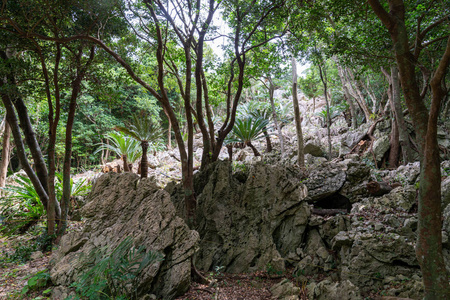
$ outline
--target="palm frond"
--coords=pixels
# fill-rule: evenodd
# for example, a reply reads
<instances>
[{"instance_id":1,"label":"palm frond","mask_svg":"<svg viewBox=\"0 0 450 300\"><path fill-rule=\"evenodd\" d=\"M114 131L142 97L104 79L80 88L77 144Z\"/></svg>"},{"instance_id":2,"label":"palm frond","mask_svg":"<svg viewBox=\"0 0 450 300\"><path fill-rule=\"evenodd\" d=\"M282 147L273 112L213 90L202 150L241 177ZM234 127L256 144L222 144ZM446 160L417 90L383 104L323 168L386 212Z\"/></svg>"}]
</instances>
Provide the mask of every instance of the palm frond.
<instances>
[{"instance_id":1,"label":"palm frond","mask_svg":"<svg viewBox=\"0 0 450 300\"><path fill-rule=\"evenodd\" d=\"M93 153L97 153L103 150L108 150L114 153L119 156L127 155L127 159L130 163L134 163L140 157L142 153L140 147L139 142L132 138L127 136L120 132L111 132L106 135L107 139L112 143L110 144L100 144L100 147Z\"/></svg>"},{"instance_id":2,"label":"palm frond","mask_svg":"<svg viewBox=\"0 0 450 300\"><path fill-rule=\"evenodd\" d=\"M269 120L261 118L256 118L248 117L244 119L237 119L232 131L234 135L228 141L245 143L260 139L264 137L264 132L267 128L269 124Z\"/></svg>"}]
</instances>

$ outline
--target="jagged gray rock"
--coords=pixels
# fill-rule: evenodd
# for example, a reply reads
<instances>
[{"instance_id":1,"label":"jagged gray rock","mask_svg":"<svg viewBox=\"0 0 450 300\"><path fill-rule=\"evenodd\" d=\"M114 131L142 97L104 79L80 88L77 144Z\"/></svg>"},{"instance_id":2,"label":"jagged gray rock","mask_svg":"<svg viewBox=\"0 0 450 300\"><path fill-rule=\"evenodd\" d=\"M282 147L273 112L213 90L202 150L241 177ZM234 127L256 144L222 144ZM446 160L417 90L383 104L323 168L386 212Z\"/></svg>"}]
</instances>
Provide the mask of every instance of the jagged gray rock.
<instances>
[{"instance_id":1,"label":"jagged gray rock","mask_svg":"<svg viewBox=\"0 0 450 300\"><path fill-rule=\"evenodd\" d=\"M301 242L305 231L310 213L310 208L304 200L306 193L306 189L300 181L298 170L257 163L239 172L239 177L233 176L230 162L216 162L196 177L197 211L196 217L197 229L201 236L200 249L196 256L196 264L199 269L209 270L216 266L224 266L226 272L245 272L257 270L265 270L269 264L273 269L281 271L285 269L284 257L290 254L296 255L296 250ZM173 201L177 204L180 215L184 215L184 203L181 188L172 186L167 189L171 191Z\"/></svg>"},{"instance_id":2,"label":"jagged gray rock","mask_svg":"<svg viewBox=\"0 0 450 300\"><path fill-rule=\"evenodd\" d=\"M304 147L304 154L310 154L315 157L323 157L325 154L321 147L312 141L308 141Z\"/></svg>"},{"instance_id":3,"label":"jagged gray rock","mask_svg":"<svg viewBox=\"0 0 450 300\"><path fill-rule=\"evenodd\" d=\"M355 286L352 282L348 280L344 280L340 282L332 282L329 280L324 280L318 283L312 283L307 286L308 292L308 298L318 300L339 300L343 299L350 300L358 300L363 299L357 286Z\"/></svg>"},{"instance_id":4,"label":"jagged gray rock","mask_svg":"<svg viewBox=\"0 0 450 300\"><path fill-rule=\"evenodd\" d=\"M346 180L346 174L344 168L340 165L333 163L325 163L320 166L320 168L313 169L309 176L304 182L308 190L308 195L306 201L312 203L318 200L323 199L336 193L342 188Z\"/></svg>"},{"instance_id":5,"label":"jagged gray rock","mask_svg":"<svg viewBox=\"0 0 450 300\"><path fill-rule=\"evenodd\" d=\"M446 208L450 203L450 177L447 177L447 178L443 180L441 184L441 188L442 208ZM449 171L450 173L450 170Z\"/></svg>"},{"instance_id":6,"label":"jagged gray rock","mask_svg":"<svg viewBox=\"0 0 450 300\"><path fill-rule=\"evenodd\" d=\"M143 294L152 293L165 299L172 299L176 296L182 294L189 288L190 282L191 258L195 252L199 237L197 232L189 229L183 220L176 216L176 212L169 195L166 191L160 189L149 179L140 180L136 174L128 173L119 174L113 173L108 173L99 178L94 186L90 195L91 200L82 208L82 214L86 219L86 223L82 231L69 233L62 238L60 247L52 257L51 278L54 285L68 286L78 278L87 269L86 262L81 253L89 254L93 249L109 248L114 249L127 237L132 237L135 245L143 246L148 250L157 251L164 255L164 260L148 267L142 272L139 282L139 289Z\"/></svg>"},{"instance_id":7,"label":"jagged gray rock","mask_svg":"<svg viewBox=\"0 0 450 300\"><path fill-rule=\"evenodd\" d=\"M273 299L284 300L298 300L299 298L298 296L301 290L300 288L295 286L292 282L287 279L284 279L270 288L270 290L272 294Z\"/></svg>"}]
</instances>

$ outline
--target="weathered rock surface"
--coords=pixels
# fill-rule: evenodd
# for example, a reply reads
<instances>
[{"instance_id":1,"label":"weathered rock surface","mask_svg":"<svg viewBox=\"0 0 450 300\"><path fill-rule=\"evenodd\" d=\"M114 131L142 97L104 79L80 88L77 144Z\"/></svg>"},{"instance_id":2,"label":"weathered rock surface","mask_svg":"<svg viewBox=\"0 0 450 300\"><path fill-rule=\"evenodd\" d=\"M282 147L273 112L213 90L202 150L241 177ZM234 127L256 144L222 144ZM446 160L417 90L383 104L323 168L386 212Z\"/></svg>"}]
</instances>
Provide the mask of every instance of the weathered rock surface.
<instances>
[{"instance_id":1,"label":"weathered rock surface","mask_svg":"<svg viewBox=\"0 0 450 300\"><path fill-rule=\"evenodd\" d=\"M350 300L355 300L364 299L361 297L359 289L350 281L346 280L339 282L332 282L328 280L324 280L319 283L312 283L307 286L309 299L326 300L339 300L343 299Z\"/></svg>"},{"instance_id":2,"label":"weathered rock surface","mask_svg":"<svg viewBox=\"0 0 450 300\"><path fill-rule=\"evenodd\" d=\"M87 219L83 231L66 234L62 239L60 247L52 257L51 278L54 285L68 286L78 278L87 269L86 262L80 254L104 247L108 249L114 249L127 237L132 237L135 245L144 246L147 251L157 251L164 255L164 260L147 267L141 274L139 282L139 289L142 294L151 293L165 299L172 299L176 296L182 294L189 288L190 282L191 258L194 254L199 237L197 232L189 229L183 220L176 216L176 211L167 192L158 188L150 179L139 180L137 175L129 173L118 174L108 173L98 179L90 195L91 200L82 208L82 215ZM59 289L64 292L64 287Z\"/></svg>"},{"instance_id":3,"label":"weathered rock surface","mask_svg":"<svg viewBox=\"0 0 450 300\"><path fill-rule=\"evenodd\" d=\"M346 180L346 174L343 167L339 165L332 163L325 163L320 166L322 167L312 170L308 177L304 182L307 187L308 191L308 195L306 200L311 203L323 199L336 193L342 188Z\"/></svg>"},{"instance_id":4,"label":"weathered rock surface","mask_svg":"<svg viewBox=\"0 0 450 300\"><path fill-rule=\"evenodd\" d=\"M269 264L276 270L282 271L285 267L285 263L282 257L295 254L298 246L301 242L307 225L310 212L308 204L304 201L306 190L300 179L298 172L278 166L272 166L258 163L250 167L246 174L240 173L238 177L233 176L230 163L225 161L213 164L208 171L200 173L196 179L197 207L197 229L201 236L200 249L196 256L196 264L200 269L207 270L211 269L215 266L224 266L227 272L245 272L265 269ZM176 188L172 189L172 198L177 205L179 212L183 214L184 206L181 192Z\"/></svg>"},{"instance_id":5,"label":"weathered rock surface","mask_svg":"<svg viewBox=\"0 0 450 300\"><path fill-rule=\"evenodd\" d=\"M283 280L277 284L273 285L270 290L274 299L283 300L298 300L299 298L298 296L300 292L300 288L295 286L292 282L287 279Z\"/></svg>"},{"instance_id":6,"label":"weathered rock surface","mask_svg":"<svg viewBox=\"0 0 450 300\"><path fill-rule=\"evenodd\" d=\"M323 157L325 154L321 147L315 143L312 142L312 141L308 141L304 147L304 154L310 154L315 157Z\"/></svg>"}]
</instances>

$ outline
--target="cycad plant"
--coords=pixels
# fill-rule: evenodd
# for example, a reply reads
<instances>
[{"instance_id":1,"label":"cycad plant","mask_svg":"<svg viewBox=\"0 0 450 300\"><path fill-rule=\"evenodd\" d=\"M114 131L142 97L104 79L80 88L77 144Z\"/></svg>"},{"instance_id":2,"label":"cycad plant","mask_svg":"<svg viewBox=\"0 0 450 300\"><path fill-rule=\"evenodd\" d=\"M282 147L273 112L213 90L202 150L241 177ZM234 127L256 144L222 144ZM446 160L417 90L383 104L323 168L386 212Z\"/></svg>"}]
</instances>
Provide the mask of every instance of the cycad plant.
<instances>
[{"instance_id":1,"label":"cycad plant","mask_svg":"<svg viewBox=\"0 0 450 300\"><path fill-rule=\"evenodd\" d=\"M130 171L128 163L133 163L140 157L142 153L140 147L139 142L134 139L134 138L127 136L120 132L109 132L106 137L112 144L103 144L94 152L97 153L103 150L109 150L122 158L125 172L129 172Z\"/></svg>"},{"instance_id":2,"label":"cycad plant","mask_svg":"<svg viewBox=\"0 0 450 300\"><path fill-rule=\"evenodd\" d=\"M15 185L8 185L1 189L7 193L4 197L0 198L0 215L7 216L4 222L7 223L11 222L13 225L10 232L14 232L18 230L24 232L38 221L44 214L45 210L33 185L28 177L21 175L16 175L15 181ZM6 227L0 229L4 230Z\"/></svg>"},{"instance_id":3,"label":"cycad plant","mask_svg":"<svg viewBox=\"0 0 450 300\"><path fill-rule=\"evenodd\" d=\"M258 118L248 117L243 119L237 119L234 126L232 132L233 134L228 141L233 142L238 142L250 147L253 151L255 156L260 156L260 154L251 142L265 137L264 131L266 130L269 124L269 120L262 118Z\"/></svg>"},{"instance_id":4,"label":"cycad plant","mask_svg":"<svg viewBox=\"0 0 450 300\"><path fill-rule=\"evenodd\" d=\"M271 109L267 108L263 108L265 109L256 109L250 112L250 116L254 117L252 118L257 118L267 120L269 124L271 119L272 115ZM265 135L267 145L267 149L266 152L271 152L272 150L272 145L269 133L268 132L268 128L266 125L263 129L264 137Z\"/></svg>"},{"instance_id":5,"label":"cycad plant","mask_svg":"<svg viewBox=\"0 0 450 300\"><path fill-rule=\"evenodd\" d=\"M17 174L16 176L14 185L9 185L0 189L6 192L5 196L0 198L0 215L7 217L2 222L14 224L9 231L12 233L18 230L21 232L25 232L29 228L38 222L39 219L45 214L45 210L33 185L30 179L23 175ZM86 179L81 179L75 183L71 177L70 182L70 186L71 196L85 196L89 193L91 186ZM62 198L63 190L63 177L62 173L56 173L55 184L56 196L58 200ZM6 230L1 226L0 227L0 231Z\"/></svg>"},{"instance_id":6,"label":"cycad plant","mask_svg":"<svg viewBox=\"0 0 450 300\"><path fill-rule=\"evenodd\" d=\"M148 161L147 154L150 144L156 143L162 136L162 131L159 127L152 123L151 119L147 116L143 116L133 115L133 122L126 127L118 126L117 125L116 129L133 138L140 143L142 150L142 156L140 165L141 175L142 178L146 178L148 175Z\"/></svg>"}]
</instances>

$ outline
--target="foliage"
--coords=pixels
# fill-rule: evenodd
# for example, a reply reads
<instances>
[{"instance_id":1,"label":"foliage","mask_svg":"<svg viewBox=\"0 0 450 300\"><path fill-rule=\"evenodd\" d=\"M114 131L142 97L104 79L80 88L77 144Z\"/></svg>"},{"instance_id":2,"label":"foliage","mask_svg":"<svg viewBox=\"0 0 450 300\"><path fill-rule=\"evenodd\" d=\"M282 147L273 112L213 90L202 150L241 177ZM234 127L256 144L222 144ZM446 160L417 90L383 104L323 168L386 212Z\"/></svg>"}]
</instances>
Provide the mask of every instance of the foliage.
<instances>
[{"instance_id":1,"label":"foliage","mask_svg":"<svg viewBox=\"0 0 450 300\"><path fill-rule=\"evenodd\" d=\"M268 263L266 266L266 271L269 276L276 275L282 275L283 273L284 272L277 269L273 266L271 265L273 264Z\"/></svg>"},{"instance_id":2,"label":"foliage","mask_svg":"<svg viewBox=\"0 0 450 300\"><path fill-rule=\"evenodd\" d=\"M267 119L259 118L248 117L243 119L237 119L232 131L233 135L228 139L228 142L238 142L246 144L249 142L264 138L264 132L270 123Z\"/></svg>"},{"instance_id":3,"label":"foliage","mask_svg":"<svg viewBox=\"0 0 450 300\"><path fill-rule=\"evenodd\" d=\"M15 179L15 185L10 185L1 189L7 193L0 200L0 214L6 216L4 221L7 225L11 219L12 221L12 227L10 232L13 232L23 227L23 226L31 221L40 219L45 214L45 210L33 185L28 177L18 174Z\"/></svg>"},{"instance_id":4,"label":"foliage","mask_svg":"<svg viewBox=\"0 0 450 300\"><path fill-rule=\"evenodd\" d=\"M120 132L111 132L106 135L106 137L112 144L107 144L105 143L101 144L99 148L94 152L94 154L99 152L103 150L109 150L119 156L126 155L128 163L134 163L142 154L139 143L136 139L127 136Z\"/></svg>"},{"instance_id":5,"label":"foliage","mask_svg":"<svg viewBox=\"0 0 450 300\"><path fill-rule=\"evenodd\" d=\"M336 106L331 106L329 107L330 115L330 120L333 121L333 119L340 115L341 113L347 109L347 108L348 107L343 104ZM327 124L327 111L325 107L324 109L320 110L322 111L316 113L316 115L321 117L322 119L322 124Z\"/></svg>"},{"instance_id":6,"label":"foliage","mask_svg":"<svg viewBox=\"0 0 450 300\"><path fill-rule=\"evenodd\" d=\"M14 185L8 185L4 188L1 189L7 194L0 198L0 215L5 216L2 222L6 225L1 225L2 230L6 230L9 223L13 225L8 231L9 233L13 233L31 222L39 220L43 216L45 215L45 210L29 178L18 173L16 176ZM86 179L82 179L74 183L73 179L71 177L70 184L71 196L84 196L88 194L91 188ZM56 173L55 186L57 199L61 199L62 196L63 186L62 174Z\"/></svg>"},{"instance_id":7,"label":"foliage","mask_svg":"<svg viewBox=\"0 0 450 300\"><path fill-rule=\"evenodd\" d=\"M158 126L147 116L133 115L131 123L126 127L122 126L116 126L116 129L133 138L137 141L141 143L147 143L151 151L153 144L157 144L158 140L161 139L163 133L159 126Z\"/></svg>"},{"instance_id":8,"label":"foliage","mask_svg":"<svg viewBox=\"0 0 450 300\"><path fill-rule=\"evenodd\" d=\"M20 263L25 263L30 260L31 255L35 250L35 246L30 244L28 245L22 245L15 247L15 249L14 253L10 254L8 253L4 253L0 260L3 263L9 263L13 262Z\"/></svg>"},{"instance_id":9,"label":"foliage","mask_svg":"<svg viewBox=\"0 0 450 300\"><path fill-rule=\"evenodd\" d=\"M22 295L26 295L30 290L37 290L41 288L46 287L50 281L50 274L46 269L38 272L29 279L28 279L27 283L23 288L21 292Z\"/></svg>"},{"instance_id":10,"label":"foliage","mask_svg":"<svg viewBox=\"0 0 450 300\"><path fill-rule=\"evenodd\" d=\"M86 256L84 258L86 262L90 262L90 268L72 285L76 290L77 295L74 299L88 299L92 300L101 299L137 299L138 285L139 276L143 270L152 264L158 263L163 260L163 256L159 253L151 251L146 253L144 246L134 248L132 238L127 237L109 254L107 248L95 249Z\"/></svg>"}]
</instances>

